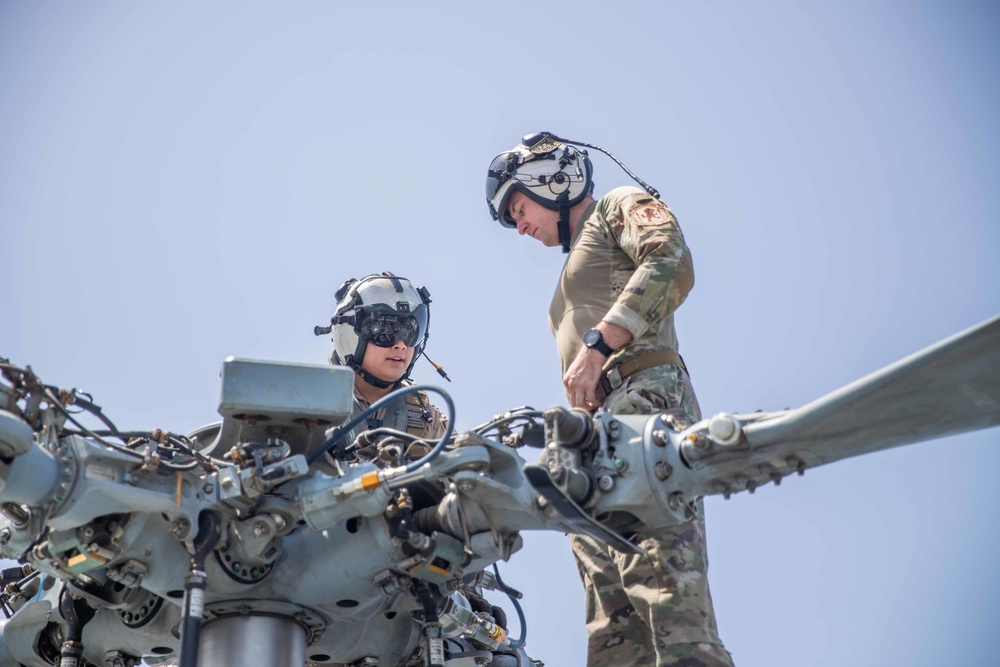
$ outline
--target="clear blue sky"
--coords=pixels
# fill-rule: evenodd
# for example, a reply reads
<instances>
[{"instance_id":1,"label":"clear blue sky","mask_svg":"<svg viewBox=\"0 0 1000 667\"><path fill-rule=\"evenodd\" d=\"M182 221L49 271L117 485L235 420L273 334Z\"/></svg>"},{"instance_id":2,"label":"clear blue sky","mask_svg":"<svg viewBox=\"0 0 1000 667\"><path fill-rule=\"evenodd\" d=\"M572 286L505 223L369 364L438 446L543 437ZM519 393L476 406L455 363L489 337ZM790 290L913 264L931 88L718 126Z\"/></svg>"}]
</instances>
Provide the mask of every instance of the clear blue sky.
<instances>
[{"instance_id":1,"label":"clear blue sky","mask_svg":"<svg viewBox=\"0 0 1000 667\"><path fill-rule=\"evenodd\" d=\"M335 288L345 279L388 269L427 286L434 298L430 355L451 374L459 427L470 427L507 408L564 403L546 312L563 257L491 222L484 202L483 175L490 158L531 132L544 129L609 148L659 191L678 216L694 254L697 283L676 322L704 413L795 407L1000 311L1000 110L998 106L1000 5L994 2L506 2L236 2L0 2L0 355L31 365L47 382L88 390L121 427L186 431L216 419L219 367L225 356L322 363L330 344L310 331L329 317ZM997 521L1000 446L996 429L855 459L707 506L713 592L722 635L739 666L983 665L995 660L995 619L1000 617ZM530 653L552 667L583 665L582 590L564 537L534 534L503 572L526 593ZM608 159L596 156L598 190L630 182ZM415 379L436 383L438 377L421 361Z\"/></svg>"}]
</instances>

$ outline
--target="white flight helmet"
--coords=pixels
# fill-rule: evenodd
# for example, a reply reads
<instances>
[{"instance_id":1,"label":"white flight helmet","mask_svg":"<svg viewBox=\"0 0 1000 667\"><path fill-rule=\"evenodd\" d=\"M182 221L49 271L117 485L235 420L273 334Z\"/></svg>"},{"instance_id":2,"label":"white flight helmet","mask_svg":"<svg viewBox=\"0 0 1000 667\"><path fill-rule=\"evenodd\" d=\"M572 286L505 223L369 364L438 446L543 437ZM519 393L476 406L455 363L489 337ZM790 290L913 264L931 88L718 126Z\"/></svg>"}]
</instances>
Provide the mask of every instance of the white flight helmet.
<instances>
[{"instance_id":1,"label":"white flight helmet","mask_svg":"<svg viewBox=\"0 0 1000 667\"><path fill-rule=\"evenodd\" d=\"M349 279L336 291L337 305L331 321L336 361L354 369L366 382L382 388L397 385L408 377L413 365L426 346L429 332L429 314L430 294L424 287L416 288L407 279L386 272L367 276L359 280ZM414 348L414 354L400 381L393 383L382 381L361 368L367 346L371 344L381 347L392 347L400 339L408 346ZM331 330L317 327L317 334Z\"/></svg>"},{"instance_id":2,"label":"white flight helmet","mask_svg":"<svg viewBox=\"0 0 1000 667\"><path fill-rule=\"evenodd\" d=\"M492 217L505 227L516 228L516 224L507 211L508 200L516 189L534 201L551 210L568 209L583 200L594 189L592 164L586 151L575 147L549 133L542 132L524 137L519 145L496 156L489 167L486 183L486 196Z\"/></svg>"}]
</instances>

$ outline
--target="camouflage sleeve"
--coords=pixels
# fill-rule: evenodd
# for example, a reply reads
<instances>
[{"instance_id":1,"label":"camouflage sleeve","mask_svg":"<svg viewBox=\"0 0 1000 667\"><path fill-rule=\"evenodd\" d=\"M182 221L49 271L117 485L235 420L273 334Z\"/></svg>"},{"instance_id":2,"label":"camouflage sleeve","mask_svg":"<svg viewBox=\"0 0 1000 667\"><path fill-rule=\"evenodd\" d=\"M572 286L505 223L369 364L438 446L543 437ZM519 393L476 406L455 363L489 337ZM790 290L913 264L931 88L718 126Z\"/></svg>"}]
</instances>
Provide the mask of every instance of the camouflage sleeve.
<instances>
[{"instance_id":1,"label":"camouflage sleeve","mask_svg":"<svg viewBox=\"0 0 1000 667\"><path fill-rule=\"evenodd\" d=\"M679 307L693 286L694 276L692 259L677 220L666 205L642 191L632 187L615 189L599 201L597 211L605 220L616 242L628 258L634 268L605 320L624 327L637 339L649 328L657 329L662 321ZM614 267L616 274L625 269L626 276L630 267Z\"/></svg>"}]
</instances>

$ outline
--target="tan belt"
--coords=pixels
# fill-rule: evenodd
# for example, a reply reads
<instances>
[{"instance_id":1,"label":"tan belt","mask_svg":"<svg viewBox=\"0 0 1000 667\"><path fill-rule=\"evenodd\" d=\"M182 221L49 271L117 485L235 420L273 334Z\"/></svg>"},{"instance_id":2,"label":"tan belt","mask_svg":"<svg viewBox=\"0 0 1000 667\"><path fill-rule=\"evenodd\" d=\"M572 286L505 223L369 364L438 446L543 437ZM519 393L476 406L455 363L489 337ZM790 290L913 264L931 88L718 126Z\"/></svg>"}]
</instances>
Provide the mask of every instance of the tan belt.
<instances>
[{"instance_id":1,"label":"tan belt","mask_svg":"<svg viewBox=\"0 0 1000 667\"><path fill-rule=\"evenodd\" d=\"M668 349L646 353L604 371L600 377L598 385L598 398L601 402L613 391L622 385L626 379L639 372L651 368L664 365L676 365L687 370L682 358L677 351Z\"/></svg>"}]
</instances>

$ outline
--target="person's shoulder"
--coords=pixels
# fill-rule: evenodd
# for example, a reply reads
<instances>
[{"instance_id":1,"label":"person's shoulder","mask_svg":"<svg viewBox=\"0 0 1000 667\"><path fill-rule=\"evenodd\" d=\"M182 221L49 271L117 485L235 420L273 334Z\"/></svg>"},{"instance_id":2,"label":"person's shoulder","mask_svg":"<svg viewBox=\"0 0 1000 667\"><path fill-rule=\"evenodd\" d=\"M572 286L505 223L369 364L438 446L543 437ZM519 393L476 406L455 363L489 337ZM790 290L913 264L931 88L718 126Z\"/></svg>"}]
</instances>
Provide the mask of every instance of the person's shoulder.
<instances>
[{"instance_id":1,"label":"person's shoulder","mask_svg":"<svg viewBox=\"0 0 1000 667\"><path fill-rule=\"evenodd\" d=\"M624 208L628 208L634 204L637 200L650 197L649 195L638 187L625 185L615 188L608 192L599 199L597 203L596 212L604 217L613 216Z\"/></svg>"},{"instance_id":2,"label":"person's shoulder","mask_svg":"<svg viewBox=\"0 0 1000 667\"><path fill-rule=\"evenodd\" d=\"M629 185L625 185L614 188L603 196L600 201L621 201L627 199L632 199L638 196L646 195L645 191L635 186Z\"/></svg>"}]
</instances>

